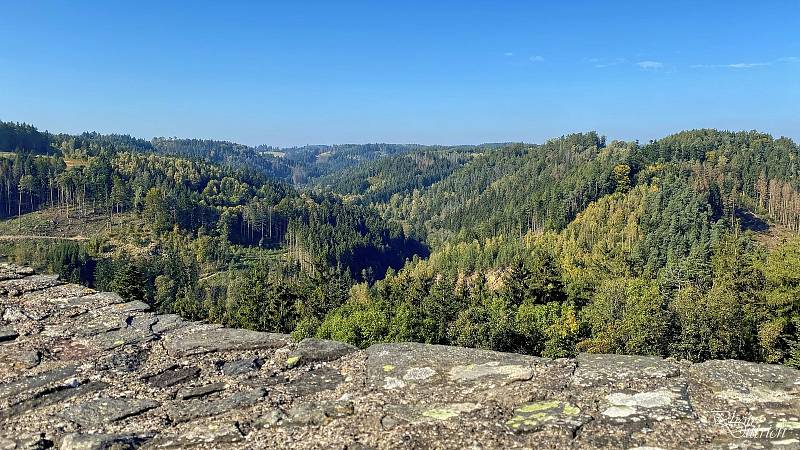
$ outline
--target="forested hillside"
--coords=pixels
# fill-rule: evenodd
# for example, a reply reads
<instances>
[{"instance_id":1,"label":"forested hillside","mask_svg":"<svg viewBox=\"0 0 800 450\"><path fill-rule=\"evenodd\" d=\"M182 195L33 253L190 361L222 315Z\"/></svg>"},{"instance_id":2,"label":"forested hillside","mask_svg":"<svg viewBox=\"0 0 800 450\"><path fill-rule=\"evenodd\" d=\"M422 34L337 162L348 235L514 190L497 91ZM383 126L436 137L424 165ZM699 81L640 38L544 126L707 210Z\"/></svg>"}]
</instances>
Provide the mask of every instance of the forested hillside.
<instances>
[{"instance_id":1,"label":"forested hillside","mask_svg":"<svg viewBox=\"0 0 800 450\"><path fill-rule=\"evenodd\" d=\"M9 258L153 304L159 310L236 326L342 340L362 346L389 341L413 341L461 345L550 356L568 356L580 351L671 356L693 360L732 358L800 365L800 149L793 141L756 132L686 131L645 144L607 140L595 132L568 135L539 144L496 144L472 147L370 146L312 146L292 149L254 148L218 141L159 139L148 141L120 135L42 133L29 125L2 123L0 173L0 245Z\"/></svg>"},{"instance_id":2,"label":"forested hillside","mask_svg":"<svg viewBox=\"0 0 800 450\"><path fill-rule=\"evenodd\" d=\"M423 189L447 177L455 170L467 162L477 149L470 148L466 150L430 150L416 151L379 159L321 177L313 181L314 185L324 191L332 191L368 204L386 202L395 194L407 194L415 190Z\"/></svg>"}]
</instances>

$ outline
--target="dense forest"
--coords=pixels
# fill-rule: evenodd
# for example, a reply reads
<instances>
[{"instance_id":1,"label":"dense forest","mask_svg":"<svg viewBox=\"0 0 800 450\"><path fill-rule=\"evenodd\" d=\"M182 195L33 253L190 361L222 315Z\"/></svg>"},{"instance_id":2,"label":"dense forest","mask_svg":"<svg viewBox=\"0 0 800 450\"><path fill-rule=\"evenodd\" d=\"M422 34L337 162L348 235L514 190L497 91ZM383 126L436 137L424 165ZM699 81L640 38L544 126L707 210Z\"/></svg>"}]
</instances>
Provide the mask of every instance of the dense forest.
<instances>
[{"instance_id":1,"label":"dense forest","mask_svg":"<svg viewBox=\"0 0 800 450\"><path fill-rule=\"evenodd\" d=\"M235 326L336 339L362 346L389 341L412 341L469 346L555 357L594 352L671 356L696 361L727 357L800 366L800 147L791 140L756 132L686 131L647 143L611 141L594 132L563 136L538 145L514 144L450 147L375 144L289 148L251 147L219 141L156 138L150 141L119 135L42 133L30 125L0 122L0 233L28 236L0 243L7 257L59 273L64 277L149 303L159 310ZM36 239L36 235L65 237L58 243Z\"/></svg>"}]
</instances>

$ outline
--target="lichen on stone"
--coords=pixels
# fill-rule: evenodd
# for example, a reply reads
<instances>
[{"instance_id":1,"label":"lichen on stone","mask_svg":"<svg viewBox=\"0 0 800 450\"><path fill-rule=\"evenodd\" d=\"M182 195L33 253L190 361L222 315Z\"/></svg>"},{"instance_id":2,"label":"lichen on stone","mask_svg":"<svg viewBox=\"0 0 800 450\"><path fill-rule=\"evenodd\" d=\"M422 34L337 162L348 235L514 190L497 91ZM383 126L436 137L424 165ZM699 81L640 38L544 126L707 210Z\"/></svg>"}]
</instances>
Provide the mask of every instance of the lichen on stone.
<instances>
[{"instance_id":1,"label":"lichen on stone","mask_svg":"<svg viewBox=\"0 0 800 450\"><path fill-rule=\"evenodd\" d=\"M781 421L776 424L776 428L787 429L796 430L800 430L800 421Z\"/></svg>"},{"instance_id":2,"label":"lichen on stone","mask_svg":"<svg viewBox=\"0 0 800 450\"><path fill-rule=\"evenodd\" d=\"M435 408L424 411L422 414L423 416L435 419L444 421L452 418L458 416L460 412L452 409L444 408Z\"/></svg>"},{"instance_id":3,"label":"lichen on stone","mask_svg":"<svg viewBox=\"0 0 800 450\"><path fill-rule=\"evenodd\" d=\"M394 377L386 377L384 385L383 384L384 389L390 390L402 388L406 386L404 381Z\"/></svg>"},{"instance_id":4,"label":"lichen on stone","mask_svg":"<svg viewBox=\"0 0 800 450\"><path fill-rule=\"evenodd\" d=\"M563 428L570 431L575 430L588 420L588 417L580 417L581 411L579 407L570 403L556 400L526 403L521 405L514 409L514 415L505 423L508 427L516 431L536 431L545 427Z\"/></svg>"},{"instance_id":5,"label":"lichen on stone","mask_svg":"<svg viewBox=\"0 0 800 450\"><path fill-rule=\"evenodd\" d=\"M418 381L425 380L431 377L436 374L436 371L429 367L415 367L407 370L403 378L404 380L409 381Z\"/></svg>"},{"instance_id":6,"label":"lichen on stone","mask_svg":"<svg viewBox=\"0 0 800 450\"><path fill-rule=\"evenodd\" d=\"M298 356L292 356L286 359L286 367L288 368L292 368L296 366L299 362L301 358Z\"/></svg>"}]
</instances>

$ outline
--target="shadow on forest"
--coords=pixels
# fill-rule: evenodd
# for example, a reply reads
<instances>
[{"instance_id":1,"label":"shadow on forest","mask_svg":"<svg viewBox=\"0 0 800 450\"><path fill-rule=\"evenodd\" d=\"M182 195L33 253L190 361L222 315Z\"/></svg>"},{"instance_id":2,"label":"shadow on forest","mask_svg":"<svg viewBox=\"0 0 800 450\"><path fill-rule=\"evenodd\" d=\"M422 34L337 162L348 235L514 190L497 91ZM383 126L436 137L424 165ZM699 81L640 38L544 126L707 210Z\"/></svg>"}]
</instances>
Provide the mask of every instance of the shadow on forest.
<instances>
[{"instance_id":1,"label":"shadow on forest","mask_svg":"<svg viewBox=\"0 0 800 450\"><path fill-rule=\"evenodd\" d=\"M350 269L353 276L357 281L371 281L383 279L388 269L391 268L396 271L403 267L407 259L411 259L416 256L424 259L430 255L430 249L424 242L412 237L392 238L386 246L364 246L354 248L349 258L344 258L345 262Z\"/></svg>"},{"instance_id":2,"label":"shadow on forest","mask_svg":"<svg viewBox=\"0 0 800 450\"><path fill-rule=\"evenodd\" d=\"M761 233L766 232L769 228L769 224L748 210L738 209L736 211L736 217L740 222L742 230L748 230Z\"/></svg>"}]
</instances>

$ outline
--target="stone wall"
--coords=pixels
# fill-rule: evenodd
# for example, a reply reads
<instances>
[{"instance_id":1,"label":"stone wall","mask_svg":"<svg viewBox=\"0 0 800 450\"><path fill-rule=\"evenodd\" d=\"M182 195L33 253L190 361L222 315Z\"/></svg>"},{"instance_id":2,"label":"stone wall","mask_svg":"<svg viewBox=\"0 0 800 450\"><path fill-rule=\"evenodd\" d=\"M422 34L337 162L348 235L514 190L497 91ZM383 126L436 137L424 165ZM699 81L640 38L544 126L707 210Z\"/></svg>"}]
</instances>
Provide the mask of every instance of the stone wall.
<instances>
[{"instance_id":1,"label":"stone wall","mask_svg":"<svg viewBox=\"0 0 800 450\"><path fill-rule=\"evenodd\" d=\"M610 355L580 355L575 359L556 360L473 349L408 343L375 345L363 351L338 342L311 340L295 343L285 335L226 328L150 313L145 303L124 301L114 293L101 293L17 266L0 266L0 448L122 449L127 448L508 448L720 448L739 447L798 448L800 436L800 372L786 367L734 361L711 361L700 364L657 358Z\"/></svg>"}]
</instances>

